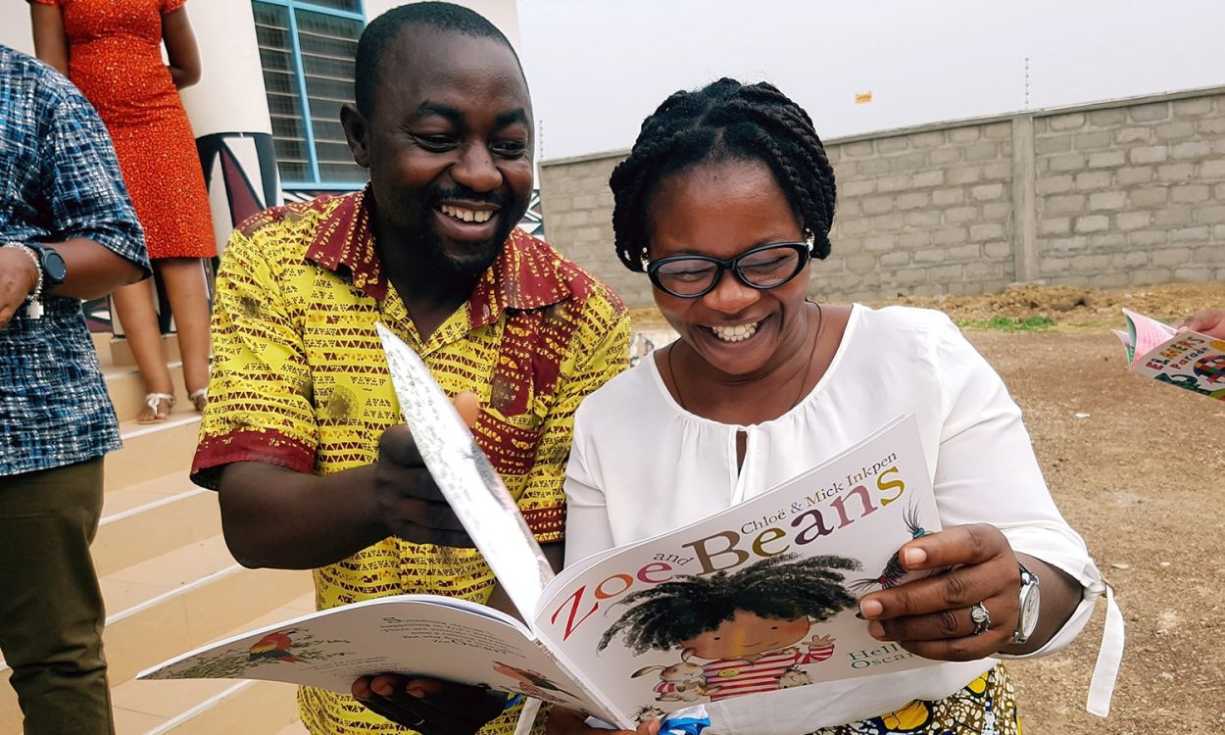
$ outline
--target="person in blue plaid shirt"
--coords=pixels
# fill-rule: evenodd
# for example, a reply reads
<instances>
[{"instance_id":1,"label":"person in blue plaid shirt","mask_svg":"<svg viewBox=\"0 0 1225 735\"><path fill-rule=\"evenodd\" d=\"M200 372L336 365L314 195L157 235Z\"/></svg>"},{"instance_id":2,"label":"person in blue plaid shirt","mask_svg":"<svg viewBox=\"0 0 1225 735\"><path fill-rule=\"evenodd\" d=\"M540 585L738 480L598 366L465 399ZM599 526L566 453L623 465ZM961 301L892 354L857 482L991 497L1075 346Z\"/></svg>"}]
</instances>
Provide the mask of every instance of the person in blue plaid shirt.
<instances>
[{"instance_id":1,"label":"person in blue plaid shirt","mask_svg":"<svg viewBox=\"0 0 1225 735\"><path fill-rule=\"evenodd\" d=\"M118 286L146 278L150 272L142 231L128 198L109 137L96 112L71 83L43 63L0 44L0 302L0 647L25 718L25 734L114 733L101 637L105 614L89 548L101 514L103 456L120 445L117 422L84 319L80 300L100 297Z\"/></svg>"}]
</instances>

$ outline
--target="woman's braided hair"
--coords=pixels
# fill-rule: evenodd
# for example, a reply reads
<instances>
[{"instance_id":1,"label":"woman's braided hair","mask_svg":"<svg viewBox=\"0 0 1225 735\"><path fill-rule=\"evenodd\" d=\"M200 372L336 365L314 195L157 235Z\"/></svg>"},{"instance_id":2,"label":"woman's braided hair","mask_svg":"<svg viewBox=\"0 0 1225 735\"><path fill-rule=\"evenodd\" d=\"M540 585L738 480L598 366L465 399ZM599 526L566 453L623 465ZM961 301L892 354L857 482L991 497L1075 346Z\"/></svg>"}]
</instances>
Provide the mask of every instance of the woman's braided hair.
<instances>
[{"instance_id":1,"label":"woman's braided hair","mask_svg":"<svg viewBox=\"0 0 1225 735\"><path fill-rule=\"evenodd\" d=\"M825 258L830 252L829 232L834 218L836 194L835 176L810 118L803 109L768 82L746 85L725 77L697 91L678 91L667 98L644 122L629 156L614 169L610 180L615 202L613 217L616 251L622 263L631 270L642 271L647 254L648 231L647 205L656 185L666 176L702 162L739 159L760 160L770 168L796 214L806 238L812 238L814 257Z\"/></svg>"}]
</instances>

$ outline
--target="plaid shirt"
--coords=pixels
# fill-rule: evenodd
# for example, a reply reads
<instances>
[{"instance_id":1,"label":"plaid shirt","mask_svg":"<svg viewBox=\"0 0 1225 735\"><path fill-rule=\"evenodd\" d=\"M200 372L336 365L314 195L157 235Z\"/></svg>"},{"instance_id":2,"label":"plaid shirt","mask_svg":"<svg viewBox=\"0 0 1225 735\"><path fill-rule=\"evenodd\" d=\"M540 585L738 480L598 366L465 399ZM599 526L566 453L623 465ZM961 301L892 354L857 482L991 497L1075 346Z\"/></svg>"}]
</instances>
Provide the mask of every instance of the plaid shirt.
<instances>
[{"instance_id":1,"label":"plaid shirt","mask_svg":"<svg viewBox=\"0 0 1225 735\"><path fill-rule=\"evenodd\" d=\"M0 44L0 242L57 242L72 238L90 239L148 270L143 234L129 201L106 129L92 107L70 82L40 62ZM108 396L79 301L73 297L46 297L44 315L40 320L27 319L24 306L0 333L0 477L59 467L95 458L120 446L116 416Z\"/></svg>"}]
</instances>

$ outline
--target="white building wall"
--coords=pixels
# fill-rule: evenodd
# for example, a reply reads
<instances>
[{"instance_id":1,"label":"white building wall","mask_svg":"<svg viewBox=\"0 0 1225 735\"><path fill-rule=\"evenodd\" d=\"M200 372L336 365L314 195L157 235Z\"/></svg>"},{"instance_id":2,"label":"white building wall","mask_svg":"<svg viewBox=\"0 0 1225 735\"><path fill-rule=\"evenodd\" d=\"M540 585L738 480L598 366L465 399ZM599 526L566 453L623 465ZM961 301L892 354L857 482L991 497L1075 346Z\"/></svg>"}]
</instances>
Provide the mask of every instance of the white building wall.
<instances>
[{"instance_id":1,"label":"white building wall","mask_svg":"<svg viewBox=\"0 0 1225 735\"><path fill-rule=\"evenodd\" d=\"M0 3L0 44L7 46L30 55L34 54L30 20L30 11L26 2L18 2L6 1Z\"/></svg>"}]
</instances>

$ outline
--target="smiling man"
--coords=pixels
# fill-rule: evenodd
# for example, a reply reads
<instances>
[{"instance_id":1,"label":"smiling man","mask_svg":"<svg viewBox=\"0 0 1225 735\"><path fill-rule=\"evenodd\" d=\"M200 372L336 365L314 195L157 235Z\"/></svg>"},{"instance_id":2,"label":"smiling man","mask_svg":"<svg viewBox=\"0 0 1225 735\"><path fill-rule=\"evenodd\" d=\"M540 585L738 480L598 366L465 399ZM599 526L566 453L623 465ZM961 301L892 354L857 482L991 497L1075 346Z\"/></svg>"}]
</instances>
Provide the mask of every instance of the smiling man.
<instances>
[{"instance_id":1,"label":"smiling man","mask_svg":"<svg viewBox=\"0 0 1225 735\"><path fill-rule=\"evenodd\" d=\"M497 605L504 599L491 573L430 479L401 420L374 323L381 321L417 350L448 394L472 393L480 403L473 434L500 473L541 545L556 559L564 521L563 477L576 406L627 364L629 321L617 297L545 244L516 229L532 190L532 110L522 69L507 39L487 19L457 5L426 2L399 7L371 22L360 40L356 65L356 105L343 108L342 120L355 161L370 171L370 184L361 192L273 209L240 226L229 243L219 275L213 329L215 364L192 478L219 491L226 539L234 556L247 566L313 569L318 601L323 608L400 593L438 593ZM403 732L367 707L429 734L474 732L511 733L517 712L498 697L465 687L387 676L354 684L363 701L306 688L299 695L302 721L313 734Z\"/></svg>"}]
</instances>

